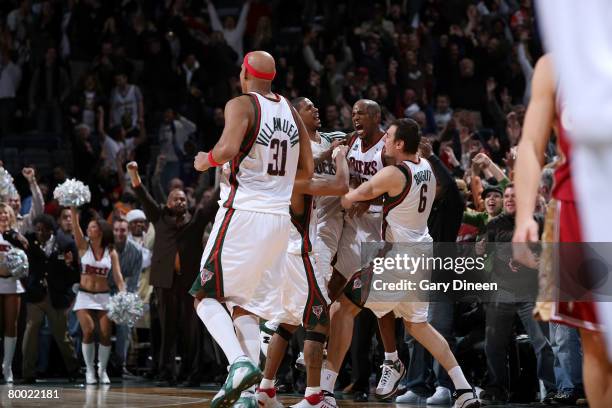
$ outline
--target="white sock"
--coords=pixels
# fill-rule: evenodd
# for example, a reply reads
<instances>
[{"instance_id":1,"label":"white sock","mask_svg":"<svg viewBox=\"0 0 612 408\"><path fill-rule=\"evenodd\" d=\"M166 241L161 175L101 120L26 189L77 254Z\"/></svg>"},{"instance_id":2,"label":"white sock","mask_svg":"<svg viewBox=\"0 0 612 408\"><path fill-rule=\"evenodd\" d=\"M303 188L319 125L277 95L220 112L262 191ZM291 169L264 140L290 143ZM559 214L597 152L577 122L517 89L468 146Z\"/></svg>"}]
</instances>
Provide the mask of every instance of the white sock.
<instances>
[{"instance_id":1,"label":"white sock","mask_svg":"<svg viewBox=\"0 0 612 408\"><path fill-rule=\"evenodd\" d=\"M237 358L245 355L237 338L232 320L227 312L221 304L217 300L208 298L203 298L197 306L196 313L205 325L213 338L222 349L231 365Z\"/></svg>"},{"instance_id":2,"label":"white sock","mask_svg":"<svg viewBox=\"0 0 612 408\"><path fill-rule=\"evenodd\" d=\"M320 387L325 391L332 393L334 392L335 382L339 374L326 368L323 368L321 372Z\"/></svg>"},{"instance_id":3,"label":"white sock","mask_svg":"<svg viewBox=\"0 0 612 408\"><path fill-rule=\"evenodd\" d=\"M111 350L111 346L105 346L101 344L99 344L98 351L98 360L99 364L98 366L100 371L105 371L107 367L110 354Z\"/></svg>"},{"instance_id":4,"label":"white sock","mask_svg":"<svg viewBox=\"0 0 612 408\"><path fill-rule=\"evenodd\" d=\"M86 365L87 369L92 371L96 368L94 368L95 345L94 343L82 343L82 352L84 361Z\"/></svg>"},{"instance_id":5,"label":"white sock","mask_svg":"<svg viewBox=\"0 0 612 408\"><path fill-rule=\"evenodd\" d=\"M3 339L4 358L3 359L3 367L10 368L12 367L12 363L15 351L17 341L17 337L6 337L6 335Z\"/></svg>"},{"instance_id":6,"label":"white sock","mask_svg":"<svg viewBox=\"0 0 612 408\"><path fill-rule=\"evenodd\" d=\"M390 360L394 362L398 360L399 359L397 349L395 352L389 353L385 352L384 354L385 356L385 360Z\"/></svg>"},{"instance_id":7,"label":"white sock","mask_svg":"<svg viewBox=\"0 0 612 408\"><path fill-rule=\"evenodd\" d=\"M269 379L263 378L260 384L260 388L263 389L270 389L274 388L274 381L273 379Z\"/></svg>"},{"instance_id":8,"label":"white sock","mask_svg":"<svg viewBox=\"0 0 612 408\"><path fill-rule=\"evenodd\" d=\"M460 366L455 366L447 372L457 390L462 389L471 389L470 385L467 381L464 375Z\"/></svg>"},{"instance_id":9,"label":"white sock","mask_svg":"<svg viewBox=\"0 0 612 408\"><path fill-rule=\"evenodd\" d=\"M305 391L305 397L308 397L312 395L317 394L321 392L321 387L307 387Z\"/></svg>"},{"instance_id":10,"label":"white sock","mask_svg":"<svg viewBox=\"0 0 612 408\"><path fill-rule=\"evenodd\" d=\"M260 333L258 317L251 315L244 315L234 319L234 324L237 337L242 349L253 362L258 365L259 361L261 343L259 338Z\"/></svg>"}]
</instances>

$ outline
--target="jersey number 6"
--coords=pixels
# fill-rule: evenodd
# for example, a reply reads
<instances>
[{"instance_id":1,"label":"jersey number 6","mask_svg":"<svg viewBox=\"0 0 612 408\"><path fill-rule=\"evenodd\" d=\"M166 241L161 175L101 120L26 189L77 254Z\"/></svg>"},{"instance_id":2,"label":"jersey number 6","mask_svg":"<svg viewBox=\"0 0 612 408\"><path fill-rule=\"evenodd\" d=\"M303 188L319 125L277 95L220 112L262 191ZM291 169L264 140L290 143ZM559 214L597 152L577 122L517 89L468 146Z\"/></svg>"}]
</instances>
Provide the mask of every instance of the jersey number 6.
<instances>
[{"instance_id":1,"label":"jersey number 6","mask_svg":"<svg viewBox=\"0 0 612 408\"><path fill-rule=\"evenodd\" d=\"M420 196L419 203L417 211L420 213L424 212L426 208L427 200L426 194L428 189L427 184L423 184L423 185L420 190Z\"/></svg>"},{"instance_id":2,"label":"jersey number 6","mask_svg":"<svg viewBox=\"0 0 612 408\"><path fill-rule=\"evenodd\" d=\"M270 150L275 150L273 155L272 160L268 165L268 174L274 176L284 176L285 174L286 159L287 157L288 141L286 140L281 141L275 138L271 140L270 145Z\"/></svg>"}]
</instances>

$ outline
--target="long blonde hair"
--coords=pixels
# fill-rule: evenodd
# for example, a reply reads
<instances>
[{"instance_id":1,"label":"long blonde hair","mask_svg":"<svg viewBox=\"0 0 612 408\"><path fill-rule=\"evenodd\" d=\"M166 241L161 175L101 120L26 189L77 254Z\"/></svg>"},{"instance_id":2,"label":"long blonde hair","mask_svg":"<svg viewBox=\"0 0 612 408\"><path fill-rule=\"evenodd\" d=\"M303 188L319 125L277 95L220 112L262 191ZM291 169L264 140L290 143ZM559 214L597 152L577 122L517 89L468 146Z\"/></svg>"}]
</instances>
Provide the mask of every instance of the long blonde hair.
<instances>
[{"instance_id":1,"label":"long blonde hair","mask_svg":"<svg viewBox=\"0 0 612 408\"><path fill-rule=\"evenodd\" d=\"M0 211L5 211L8 213L9 217L9 228L11 229L15 229L16 227L17 222L15 214L13 209L9 204L5 203L0 203Z\"/></svg>"}]
</instances>

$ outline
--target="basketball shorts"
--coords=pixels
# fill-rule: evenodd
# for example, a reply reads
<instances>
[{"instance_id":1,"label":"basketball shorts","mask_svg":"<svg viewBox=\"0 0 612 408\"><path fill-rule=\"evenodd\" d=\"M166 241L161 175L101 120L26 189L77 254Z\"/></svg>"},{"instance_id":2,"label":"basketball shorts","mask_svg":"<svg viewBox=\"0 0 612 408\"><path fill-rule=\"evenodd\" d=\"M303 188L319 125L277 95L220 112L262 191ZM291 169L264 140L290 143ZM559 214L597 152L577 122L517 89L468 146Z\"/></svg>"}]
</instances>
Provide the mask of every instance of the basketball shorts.
<instances>
[{"instance_id":1,"label":"basketball shorts","mask_svg":"<svg viewBox=\"0 0 612 408\"><path fill-rule=\"evenodd\" d=\"M362 259L368 259L370 254L361 254L362 243L366 243L381 242L382 213L372 213L368 212L360 217L349 218L347 214L344 219L344 224L340 241L338 245L337 260L335 268L345 279L349 280L356 273L367 265Z\"/></svg>"},{"instance_id":2,"label":"basketball shorts","mask_svg":"<svg viewBox=\"0 0 612 408\"><path fill-rule=\"evenodd\" d=\"M189 292L196 298L214 298L227 303L230 310L235 306L243 306L250 302L256 290L260 285L268 270L275 271L276 279L280 279L280 269L285 256L289 237L290 217L284 215L253 212L229 208L220 208L217 214L201 260L200 273Z\"/></svg>"},{"instance_id":3,"label":"basketball shorts","mask_svg":"<svg viewBox=\"0 0 612 408\"><path fill-rule=\"evenodd\" d=\"M322 274L316 272L318 265L314 263L314 258L306 254L301 255L287 254L285 258L282 284L275 283L279 290L275 298L280 299L280 305L274 308L268 306L275 321L295 326L302 325L307 329L312 329L318 324L325 324L329 322L329 300ZM274 299L270 299L270 303L274 303Z\"/></svg>"},{"instance_id":4,"label":"basketball shorts","mask_svg":"<svg viewBox=\"0 0 612 408\"><path fill-rule=\"evenodd\" d=\"M317 239L314 245L314 252L316 259L316 272L322 275L325 285L330 280L332 272L332 265L337 253L339 243L342 233L344 221L344 216L343 212L338 212L319 221L317 225Z\"/></svg>"},{"instance_id":5,"label":"basketball shorts","mask_svg":"<svg viewBox=\"0 0 612 408\"><path fill-rule=\"evenodd\" d=\"M379 319L392 311L396 317L414 323L427 322L428 316L429 302L425 300L429 297L423 293L411 294L403 290L389 291L382 286L381 282L394 283L406 280L418 281L431 279L431 271L427 269L421 269L413 272L400 269L385 270L382 274L374 274L372 265L368 265L352 277L345 287L344 293L350 301L359 307L370 309ZM379 249L379 255L393 258L398 254L416 257L430 256L434 253L431 238L427 235L425 242L415 243L408 245L403 243L394 245L390 243L385 244L384 249Z\"/></svg>"}]
</instances>

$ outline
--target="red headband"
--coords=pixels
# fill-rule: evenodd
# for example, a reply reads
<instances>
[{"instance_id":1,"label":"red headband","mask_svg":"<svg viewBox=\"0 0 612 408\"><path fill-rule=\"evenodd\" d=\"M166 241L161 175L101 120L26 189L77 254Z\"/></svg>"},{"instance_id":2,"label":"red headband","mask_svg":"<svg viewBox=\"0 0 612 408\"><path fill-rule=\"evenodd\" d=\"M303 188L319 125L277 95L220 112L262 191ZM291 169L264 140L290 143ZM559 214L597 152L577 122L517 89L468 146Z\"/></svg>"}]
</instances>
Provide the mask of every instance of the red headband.
<instances>
[{"instance_id":1,"label":"red headband","mask_svg":"<svg viewBox=\"0 0 612 408\"><path fill-rule=\"evenodd\" d=\"M275 77L276 72L275 71L270 73L262 72L258 70L251 66L248 62L248 58L250 54L251 53L247 53L244 58L243 63L244 66L247 71L256 78L265 80L269 80L272 81Z\"/></svg>"}]
</instances>

